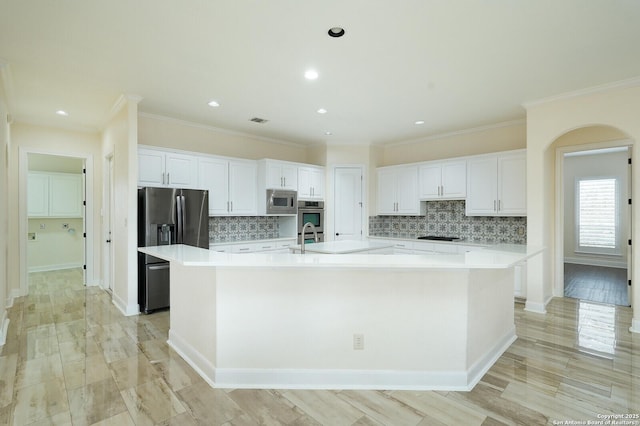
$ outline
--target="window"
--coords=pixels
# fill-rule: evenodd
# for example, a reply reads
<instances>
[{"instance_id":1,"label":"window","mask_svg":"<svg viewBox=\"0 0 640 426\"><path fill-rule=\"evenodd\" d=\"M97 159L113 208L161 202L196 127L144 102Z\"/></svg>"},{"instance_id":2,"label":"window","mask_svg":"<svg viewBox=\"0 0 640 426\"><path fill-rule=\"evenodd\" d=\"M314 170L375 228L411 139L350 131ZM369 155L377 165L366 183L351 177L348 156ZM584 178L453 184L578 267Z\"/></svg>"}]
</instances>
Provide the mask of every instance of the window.
<instances>
[{"instance_id":1,"label":"window","mask_svg":"<svg viewBox=\"0 0 640 426\"><path fill-rule=\"evenodd\" d=\"M579 251L583 252L605 254L619 254L620 250L618 234L619 222L619 210L617 192L617 178L589 178L577 180L576 196L577 212L577 246Z\"/></svg>"}]
</instances>

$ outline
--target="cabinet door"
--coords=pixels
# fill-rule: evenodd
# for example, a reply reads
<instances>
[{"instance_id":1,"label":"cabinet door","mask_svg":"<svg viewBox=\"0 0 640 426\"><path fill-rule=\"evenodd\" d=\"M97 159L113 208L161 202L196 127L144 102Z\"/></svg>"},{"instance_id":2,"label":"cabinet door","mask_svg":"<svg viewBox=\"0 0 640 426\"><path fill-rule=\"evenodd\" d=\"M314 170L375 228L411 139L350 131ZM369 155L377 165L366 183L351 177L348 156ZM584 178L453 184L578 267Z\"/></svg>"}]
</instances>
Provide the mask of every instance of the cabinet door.
<instances>
[{"instance_id":1,"label":"cabinet door","mask_svg":"<svg viewBox=\"0 0 640 426\"><path fill-rule=\"evenodd\" d=\"M197 157L189 155L174 153L166 153L166 181L168 186L176 188L198 188L198 182Z\"/></svg>"},{"instance_id":2,"label":"cabinet door","mask_svg":"<svg viewBox=\"0 0 640 426\"><path fill-rule=\"evenodd\" d=\"M298 170L298 199L308 199L312 198L312 169L303 167L299 167Z\"/></svg>"},{"instance_id":3,"label":"cabinet door","mask_svg":"<svg viewBox=\"0 0 640 426\"><path fill-rule=\"evenodd\" d=\"M282 167L280 163L267 162L266 167L266 189L279 189L284 187L284 179L282 173Z\"/></svg>"},{"instance_id":4,"label":"cabinet door","mask_svg":"<svg viewBox=\"0 0 640 426\"><path fill-rule=\"evenodd\" d=\"M377 177L377 207L378 214L396 214L396 173L394 169L384 169L378 170Z\"/></svg>"},{"instance_id":5,"label":"cabinet door","mask_svg":"<svg viewBox=\"0 0 640 426\"><path fill-rule=\"evenodd\" d=\"M466 214L469 216L491 216L495 215L497 208L497 162L496 157L484 157L482 158L470 159L467 163L467 183Z\"/></svg>"},{"instance_id":6,"label":"cabinet door","mask_svg":"<svg viewBox=\"0 0 640 426\"><path fill-rule=\"evenodd\" d=\"M283 164L281 170L281 174L283 178L283 182L284 184L283 188L293 190L297 190L298 188L297 175L298 177L298 167L293 165Z\"/></svg>"},{"instance_id":7,"label":"cabinet door","mask_svg":"<svg viewBox=\"0 0 640 426\"><path fill-rule=\"evenodd\" d=\"M49 215L52 217L82 217L82 204L83 200L82 193L82 179L81 175L75 174L51 174L49 178Z\"/></svg>"},{"instance_id":8,"label":"cabinet door","mask_svg":"<svg viewBox=\"0 0 640 426\"><path fill-rule=\"evenodd\" d=\"M420 213L420 203L418 195L418 170L417 166L411 166L409 167L402 167L397 169L397 213L403 215L416 215Z\"/></svg>"},{"instance_id":9,"label":"cabinet door","mask_svg":"<svg viewBox=\"0 0 640 426\"><path fill-rule=\"evenodd\" d=\"M139 186L164 186L166 181L165 172L165 152L143 149L139 149L138 154L138 182Z\"/></svg>"},{"instance_id":10,"label":"cabinet door","mask_svg":"<svg viewBox=\"0 0 640 426\"><path fill-rule=\"evenodd\" d=\"M298 167L298 199L323 199L324 195L323 193L324 185L324 172L322 169L310 167Z\"/></svg>"},{"instance_id":11,"label":"cabinet door","mask_svg":"<svg viewBox=\"0 0 640 426\"><path fill-rule=\"evenodd\" d=\"M467 178L466 161L459 161L457 162L447 162L442 164L442 175L441 173L442 184L441 197L448 199L462 199L466 197L467 183Z\"/></svg>"},{"instance_id":12,"label":"cabinet door","mask_svg":"<svg viewBox=\"0 0 640 426\"><path fill-rule=\"evenodd\" d=\"M199 185L202 189L208 190L209 208L209 215L226 215L228 212L229 195L228 188L228 160L209 158L201 158L198 163Z\"/></svg>"},{"instance_id":13,"label":"cabinet door","mask_svg":"<svg viewBox=\"0 0 640 426\"><path fill-rule=\"evenodd\" d=\"M29 217L46 217L49 213L49 179L48 175L36 173L28 173L28 180L27 196L28 214Z\"/></svg>"},{"instance_id":14,"label":"cabinet door","mask_svg":"<svg viewBox=\"0 0 640 426\"><path fill-rule=\"evenodd\" d=\"M439 199L441 195L441 173L442 169L441 164L429 164L420 166L419 171L419 199Z\"/></svg>"},{"instance_id":15,"label":"cabinet door","mask_svg":"<svg viewBox=\"0 0 640 426\"><path fill-rule=\"evenodd\" d=\"M498 209L498 215L503 216L526 216L526 158L524 154L521 155L511 155L498 157L498 198L499 202Z\"/></svg>"},{"instance_id":16,"label":"cabinet door","mask_svg":"<svg viewBox=\"0 0 640 426\"><path fill-rule=\"evenodd\" d=\"M257 165L254 163L230 161L229 166L229 197L231 214L236 215L253 215L257 214Z\"/></svg>"},{"instance_id":17,"label":"cabinet door","mask_svg":"<svg viewBox=\"0 0 640 426\"><path fill-rule=\"evenodd\" d=\"M315 199L324 199L324 184L325 174L323 169L312 169L311 174L311 184L312 192L311 196Z\"/></svg>"}]
</instances>

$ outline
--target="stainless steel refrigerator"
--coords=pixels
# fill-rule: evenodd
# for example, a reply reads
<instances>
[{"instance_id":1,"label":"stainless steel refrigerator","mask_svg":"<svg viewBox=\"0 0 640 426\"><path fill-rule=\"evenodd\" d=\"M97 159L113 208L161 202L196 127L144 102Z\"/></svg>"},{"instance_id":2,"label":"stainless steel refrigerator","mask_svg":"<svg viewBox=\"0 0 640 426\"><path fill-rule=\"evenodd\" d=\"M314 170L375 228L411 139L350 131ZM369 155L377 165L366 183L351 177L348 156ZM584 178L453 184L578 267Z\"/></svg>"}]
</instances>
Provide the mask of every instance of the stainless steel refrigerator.
<instances>
[{"instance_id":1,"label":"stainless steel refrigerator","mask_svg":"<svg viewBox=\"0 0 640 426\"><path fill-rule=\"evenodd\" d=\"M138 246L142 247L175 244L184 244L209 249L208 222L208 191L200 190L146 187L138 189ZM149 313L155 310L169 307L169 262L143 253L139 253L138 262L138 298L141 312Z\"/></svg>"}]
</instances>

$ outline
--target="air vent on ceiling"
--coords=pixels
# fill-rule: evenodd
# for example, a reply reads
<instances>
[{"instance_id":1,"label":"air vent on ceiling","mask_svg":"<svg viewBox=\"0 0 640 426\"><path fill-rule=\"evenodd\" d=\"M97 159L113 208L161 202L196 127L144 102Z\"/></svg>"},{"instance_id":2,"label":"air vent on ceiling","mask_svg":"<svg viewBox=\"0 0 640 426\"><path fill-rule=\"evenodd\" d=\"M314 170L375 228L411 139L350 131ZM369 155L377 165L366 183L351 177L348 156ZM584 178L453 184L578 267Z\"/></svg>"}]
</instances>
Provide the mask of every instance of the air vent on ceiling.
<instances>
[{"instance_id":1,"label":"air vent on ceiling","mask_svg":"<svg viewBox=\"0 0 640 426\"><path fill-rule=\"evenodd\" d=\"M268 122L268 120L266 119L261 118L257 117L254 117L249 120L249 121L261 124Z\"/></svg>"}]
</instances>

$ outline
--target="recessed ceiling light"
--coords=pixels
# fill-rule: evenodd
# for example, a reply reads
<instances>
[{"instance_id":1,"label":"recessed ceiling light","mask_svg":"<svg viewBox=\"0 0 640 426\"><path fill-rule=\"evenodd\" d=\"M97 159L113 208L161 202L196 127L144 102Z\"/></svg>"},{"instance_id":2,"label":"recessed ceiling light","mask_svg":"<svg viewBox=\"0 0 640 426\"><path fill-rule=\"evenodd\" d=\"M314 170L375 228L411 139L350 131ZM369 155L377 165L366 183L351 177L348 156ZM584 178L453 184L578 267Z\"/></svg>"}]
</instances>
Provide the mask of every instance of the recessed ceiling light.
<instances>
[{"instance_id":1,"label":"recessed ceiling light","mask_svg":"<svg viewBox=\"0 0 640 426\"><path fill-rule=\"evenodd\" d=\"M325 135L330 136L328 135L332 135L332 132L328 131L327 132L326 130Z\"/></svg>"},{"instance_id":2,"label":"recessed ceiling light","mask_svg":"<svg viewBox=\"0 0 640 426\"><path fill-rule=\"evenodd\" d=\"M425 123L425 121L423 120L419 120L415 121L416 126L417 125L421 125Z\"/></svg>"},{"instance_id":3,"label":"recessed ceiling light","mask_svg":"<svg viewBox=\"0 0 640 426\"><path fill-rule=\"evenodd\" d=\"M345 34L345 30L343 28L339 27L333 27L328 30L328 36L336 38L341 37Z\"/></svg>"},{"instance_id":4,"label":"recessed ceiling light","mask_svg":"<svg viewBox=\"0 0 640 426\"><path fill-rule=\"evenodd\" d=\"M57 115L64 116L64 117L69 116L69 113L63 110L57 110L56 113Z\"/></svg>"},{"instance_id":5,"label":"recessed ceiling light","mask_svg":"<svg viewBox=\"0 0 640 426\"><path fill-rule=\"evenodd\" d=\"M217 101L213 100L212 100L208 102L208 105L212 107L219 107L220 105Z\"/></svg>"},{"instance_id":6,"label":"recessed ceiling light","mask_svg":"<svg viewBox=\"0 0 640 426\"><path fill-rule=\"evenodd\" d=\"M306 79L310 80L314 80L318 78L319 75L317 71L313 70L307 70L304 75Z\"/></svg>"},{"instance_id":7,"label":"recessed ceiling light","mask_svg":"<svg viewBox=\"0 0 640 426\"><path fill-rule=\"evenodd\" d=\"M327 113L327 110L323 108L321 108L317 110L317 113L322 114L323 114Z\"/></svg>"}]
</instances>

